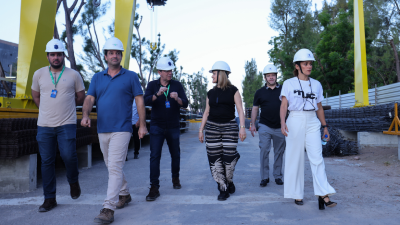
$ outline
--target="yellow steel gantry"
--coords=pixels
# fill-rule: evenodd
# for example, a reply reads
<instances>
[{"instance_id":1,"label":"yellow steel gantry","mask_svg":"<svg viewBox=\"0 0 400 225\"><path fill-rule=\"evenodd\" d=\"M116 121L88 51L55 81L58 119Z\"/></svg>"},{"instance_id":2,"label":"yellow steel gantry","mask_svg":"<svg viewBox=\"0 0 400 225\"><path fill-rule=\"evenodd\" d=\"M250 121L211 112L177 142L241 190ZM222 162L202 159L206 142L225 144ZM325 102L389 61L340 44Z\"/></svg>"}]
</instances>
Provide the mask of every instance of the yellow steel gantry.
<instances>
[{"instance_id":1,"label":"yellow steel gantry","mask_svg":"<svg viewBox=\"0 0 400 225\"><path fill-rule=\"evenodd\" d=\"M53 0L21 0L20 33L19 37L18 56L17 82L16 89L16 94L15 98L10 98L0 97L1 108L37 109L37 108L33 101L31 94L31 88L33 73L40 68L48 65L48 61L46 57L45 50L46 45L53 35L56 12L56 8L57 2Z\"/></svg>"},{"instance_id":2,"label":"yellow steel gantry","mask_svg":"<svg viewBox=\"0 0 400 225\"><path fill-rule=\"evenodd\" d=\"M354 3L354 66L355 71L354 75L355 95L355 103L354 107L360 107L369 106L368 85L367 69L366 54L365 33L364 24L363 0L355 0Z\"/></svg>"},{"instance_id":3,"label":"yellow steel gantry","mask_svg":"<svg viewBox=\"0 0 400 225\"><path fill-rule=\"evenodd\" d=\"M115 25L114 36L121 40L125 48L125 51L121 63L125 69L129 69L130 53L131 53L132 41L133 28L135 15L136 5L136 0L117 0L115 6Z\"/></svg>"},{"instance_id":4,"label":"yellow steel gantry","mask_svg":"<svg viewBox=\"0 0 400 225\"><path fill-rule=\"evenodd\" d=\"M52 39L53 35L56 13L57 0L21 0L20 33L19 39L18 54L17 86L15 98L10 98L0 97L0 108L24 109L38 109L32 100L31 91L32 79L34 72L44 66L48 65L48 61L45 52L47 42ZM115 36L121 40L125 48L125 53L122 60L122 66L129 70L129 64L132 41L133 25L135 16L136 0L117 0L115 8ZM0 110L1 113L6 111ZM12 112L8 110L7 112Z\"/></svg>"}]
</instances>

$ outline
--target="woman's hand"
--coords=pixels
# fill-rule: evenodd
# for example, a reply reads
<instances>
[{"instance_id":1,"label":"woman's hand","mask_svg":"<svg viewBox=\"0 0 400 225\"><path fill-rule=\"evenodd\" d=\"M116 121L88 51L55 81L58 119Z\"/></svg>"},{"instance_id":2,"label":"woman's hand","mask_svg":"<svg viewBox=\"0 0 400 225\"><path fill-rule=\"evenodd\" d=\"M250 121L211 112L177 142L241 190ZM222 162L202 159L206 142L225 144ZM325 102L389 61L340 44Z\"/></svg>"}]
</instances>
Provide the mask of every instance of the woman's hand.
<instances>
[{"instance_id":1,"label":"woman's hand","mask_svg":"<svg viewBox=\"0 0 400 225\"><path fill-rule=\"evenodd\" d=\"M204 136L203 131L199 131L198 138L199 136L199 140L202 144L204 141Z\"/></svg>"},{"instance_id":2,"label":"woman's hand","mask_svg":"<svg viewBox=\"0 0 400 225\"><path fill-rule=\"evenodd\" d=\"M327 143L330 139L330 135L327 127L325 127L323 132L324 132L322 139L324 139L325 138ZM325 136L326 134L328 137L326 139Z\"/></svg>"},{"instance_id":3,"label":"woman's hand","mask_svg":"<svg viewBox=\"0 0 400 225\"><path fill-rule=\"evenodd\" d=\"M239 134L239 138L240 138L242 142L246 139L246 132L245 128L240 128Z\"/></svg>"},{"instance_id":4,"label":"woman's hand","mask_svg":"<svg viewBox=\"0 0 400 225\"><path fill-rule=\"evenodd\" d=\"M286 123L282 123L281 121L281 131L283 135L287 137L289 135L287 133L289 132L287 127Z\"/></svg>"}]
</instances>

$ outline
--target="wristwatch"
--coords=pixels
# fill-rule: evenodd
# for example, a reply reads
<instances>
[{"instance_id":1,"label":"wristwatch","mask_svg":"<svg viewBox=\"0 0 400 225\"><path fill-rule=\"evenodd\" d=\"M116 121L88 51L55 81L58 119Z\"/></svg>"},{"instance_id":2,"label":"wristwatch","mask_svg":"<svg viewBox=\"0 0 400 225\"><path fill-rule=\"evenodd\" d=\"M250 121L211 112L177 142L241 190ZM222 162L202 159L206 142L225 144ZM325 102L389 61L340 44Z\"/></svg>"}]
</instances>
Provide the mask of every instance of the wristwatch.
<instances>
[{"instance_id":1,"label":"wristwatch","mask_svg":"<svg viewBox=\"0 0 400 225\"><path fill-rule=\"evenodd\" d=\"M326 125L321 125L322 128L326 128L329 127L327 123Z\"/></svg>"},{"instance_id":2,"label":"wristwatch","mask_svg":"<svg viewBox=\"0 0 400 225\"><path fill-rule=\"evenodd\" d=\"M157 98L160 96L156 95L159 93L157 92L154 94L156 97Z\"/></svg>"}]
</instances>

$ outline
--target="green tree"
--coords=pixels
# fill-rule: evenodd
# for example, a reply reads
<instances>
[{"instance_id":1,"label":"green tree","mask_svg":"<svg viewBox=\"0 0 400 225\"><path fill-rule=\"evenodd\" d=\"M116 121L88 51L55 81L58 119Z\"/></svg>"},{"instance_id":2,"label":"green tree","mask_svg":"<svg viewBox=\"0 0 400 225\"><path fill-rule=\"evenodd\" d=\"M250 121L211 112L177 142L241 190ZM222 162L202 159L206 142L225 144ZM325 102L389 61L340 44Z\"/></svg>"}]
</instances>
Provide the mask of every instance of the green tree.
<instances>
[{"instance_id":1,"label":"green tree","mask_svg":"<svg viewBox=\"0 0 400 225\"><path fill-rule=\"evenodd\" d=\"M251 62L247 61L245 65L245 72L246 74L244 79L242 82L243 97L243 101L245 105L246 108L249 108L253 106L253 101L255 92L260 88L262 87L263 83L263 77L262 72L257 72L257 67L255 59L251 59Z\"/></svg>"},{"instance_id":2,"label":"green tree","mask_svg":"<svg viewBox=\"0 0 400 225\"><path fill-rule=\"evenodd\" d=\"M311 1L297 0L275 0L271 3L270 24L271 28L279 32L278 36L272 38L268 43L273 46L268 52L271 62L278 67L282 74L280 77L281 82L292 77L293 77L293 58L295 53L302 48L307 48L313 50L318 42L319 38L319 31L320 27L315 12L314 15L310 9Z\"/></svg>"},{"instance_id":3,"label":"green tree","mask_svg":"<svg viewBox=\"0 0 400 225\"><path fill-rule=\"evenodd\" d=\"M201 71L188 75L187 87L186 94L188 95L189 99L189 105L192 111L196 113L200 112L204 112L206 106L207 92L207 87L208 81L207 77L204 76L204 70L202 69ZM182 86L186 83L183 79Z\"/></svg>"},{"instance_id":4,"label":"green tree","mask_svg":"<svg viewBox=\"0 0 400 225\"><path fill-rule=\"evenodd\" d=\"M79 34L83 37L84 41L83 48L83 54L79 55L82 61L88 70L83 73L86 79L90 79L92 75L96 73L106 69L104 58L101 49L96 28L96 24L101 17L104 16L107 10L110 6L110 2L107 2L99 7L96 7L93 0L89 0L85 5L79 21L77 27Z\"/></svg>"}]
</instances>

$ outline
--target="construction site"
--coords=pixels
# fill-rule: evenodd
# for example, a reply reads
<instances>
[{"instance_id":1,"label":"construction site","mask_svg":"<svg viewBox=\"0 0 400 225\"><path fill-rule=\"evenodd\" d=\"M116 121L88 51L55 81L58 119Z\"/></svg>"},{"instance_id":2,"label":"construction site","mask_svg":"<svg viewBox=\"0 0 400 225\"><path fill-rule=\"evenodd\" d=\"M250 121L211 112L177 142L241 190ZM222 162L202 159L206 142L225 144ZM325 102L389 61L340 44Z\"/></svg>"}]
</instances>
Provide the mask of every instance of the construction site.
<instances>
[{"instance_id":1,"label":"construction site","mask_svg":"<svg viewBox=\"0 0 400 225\"><path fill-rule=\"evenodd\" d=\"M132 200L128 205L115 211L115 224L315 224L398 224L400 219L400 122L399 118L400 82L372 88L368 84L367 59L363 7L363 0L354 0L354 50L354 91L332 96L325 95L322 104L331 140L322 146L322 150L329 182L337 191L333 198L339 204L334 208L322 211L317 208L317 200L313 191L313 178L309 160L306 156L304 183L304 206L299 207L290 199L284 198L284 188L272 182L266 187L259 187L260 148L258 131L253 138L250 129L252 108L247 105L244 111L247 139L238 143L237 151L241 154L234 176L236 191L227 201L216 201L215 182L210 175L207 158L206 145L198 141L198 132L201 125L203 111L192 106L180 109L180 180L183 189L177 190L172 187L170 179L171 161L167 143L163 144L160 171L161 196L154 202L145 201L149 188L150 135L146 134L140 141L139 158L134 157L134 140L130 141L124 169L126 179L129 183ZM100 210L107 191L108 174L99 142L96 106L90 114L91 126L86 128L80 124L83 116L82 106L76 106L76 151L78 159L80 187L82 191L80 199L71 199L69 186L66 177L66 168L58 150L55 162L57 182L57 207L46 213L41 213L36 209L43 203L43 192L40 155L37 138L39 110L33 99L31 86L34 72L41 68L49 65L44 50L48 41L55 37L56 15L61 4L67 5L67 0L21 0L19 32L19 42L15 43L0 39L0 217L0 224L93 224L94 214ZM139 3L149 8L166 7L175 0L116 0L112 3L115 8L114 34L126 47L121 63L123 68L129 68L135 46L130 43L137 38L134 32L140 26L135 15ZM155 37L149 42L149 52L156 54L160 46L160 36L151 34ZM146 106L146 128L150 131L152 107ZM274 151L269 152L270 165L274 164ZM100 1L89 1L97 7L107 3ZM90 3L76 0L72 6ZM155 74L149 70L148 81ZM4 10L8 3L0 0ZM67 32L63 40L68 40ZM195 101L192 96L189 101Z\"/></svg>"}]
</instances>

